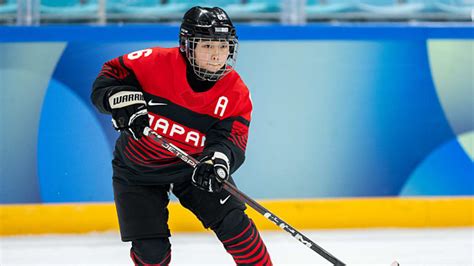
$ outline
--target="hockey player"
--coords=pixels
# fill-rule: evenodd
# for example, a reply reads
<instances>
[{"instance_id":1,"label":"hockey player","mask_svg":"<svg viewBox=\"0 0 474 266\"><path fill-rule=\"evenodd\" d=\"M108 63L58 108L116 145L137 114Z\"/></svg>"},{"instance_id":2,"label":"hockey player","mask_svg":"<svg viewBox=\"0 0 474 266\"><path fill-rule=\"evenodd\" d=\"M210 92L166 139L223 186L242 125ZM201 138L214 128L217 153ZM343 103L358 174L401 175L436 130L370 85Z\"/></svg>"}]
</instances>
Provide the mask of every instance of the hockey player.
<instances>
[{"instance_id":1,"label":"hockey player","mask_svg":"<svg viewBox=\"0 0 474 266\"><path fill-rule=\"evenodd\" d=\"M272 265L271 259L255 225L244 212L246 206L221 188L223 180L234 183L230 175L242 165L247 142L252 106L248 89L234 69L238 46L235 28L226 13L220 8L193 7L184 15L179 34L179 47L171 48L156 47L133 52L106 62L94 83L91 99L100 112L112 115L113 126L122 133L116 143L113 162L113 188L122 241L132 241L131 257L135 265L169 265L171 258L170 232L167 224L168 216L169 191L176 195L182 205L194 213L204 226L213 230L237 265ZM184 151L198 158L200 162L194 170L143 134L143 129L149 126Z\"/></svg>"}]
</instances>

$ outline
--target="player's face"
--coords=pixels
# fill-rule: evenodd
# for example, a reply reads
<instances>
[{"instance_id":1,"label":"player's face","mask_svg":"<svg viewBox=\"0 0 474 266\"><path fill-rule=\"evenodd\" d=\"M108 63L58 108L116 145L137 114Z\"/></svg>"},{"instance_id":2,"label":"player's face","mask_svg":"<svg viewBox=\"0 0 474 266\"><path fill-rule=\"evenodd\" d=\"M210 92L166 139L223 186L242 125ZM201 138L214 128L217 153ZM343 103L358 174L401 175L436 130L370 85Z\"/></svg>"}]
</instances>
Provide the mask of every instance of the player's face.
<instances>
[{"instance_id":1,"label":"player's face","mask_svg":"<svg viewBox=\"0 0 474 266\"><path fill-rule=\"evenodd\" d=\"M202 40L197 43L195 50L195 57L196 63L199 67L207 70L211 72L216 72L220 69L225 65L229 55L229 43L226 41L210 41Z\"/></svg>"}]
</instances>

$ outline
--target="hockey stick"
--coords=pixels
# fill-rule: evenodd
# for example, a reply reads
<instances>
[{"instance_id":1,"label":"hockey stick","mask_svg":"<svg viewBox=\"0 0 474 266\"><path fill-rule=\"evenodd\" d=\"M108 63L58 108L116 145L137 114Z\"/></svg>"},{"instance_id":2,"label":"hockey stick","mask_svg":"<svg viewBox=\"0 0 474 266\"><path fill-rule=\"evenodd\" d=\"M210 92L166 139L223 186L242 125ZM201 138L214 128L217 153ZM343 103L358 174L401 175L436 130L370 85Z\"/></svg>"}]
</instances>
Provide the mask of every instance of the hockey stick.
<instances>
[{"instance_id":1,"label":"hockey stick","mask_svg":"<svg viewBox=\"0 0 474 266\"><path fill-rule=\"evenodd\" d=\"M336 266L345 266L345 264L308 238L258 203L235 187L235 186L230 183L225 181L222 187L233 196L245 203L281 228L292 235L296 239L311 249ZM166 140L160 135L148 127L144 128L144 135L151 137L153 140L191 166L196 167L199 161L189 155L171 143Z\"/></svg>"}]
</instances>

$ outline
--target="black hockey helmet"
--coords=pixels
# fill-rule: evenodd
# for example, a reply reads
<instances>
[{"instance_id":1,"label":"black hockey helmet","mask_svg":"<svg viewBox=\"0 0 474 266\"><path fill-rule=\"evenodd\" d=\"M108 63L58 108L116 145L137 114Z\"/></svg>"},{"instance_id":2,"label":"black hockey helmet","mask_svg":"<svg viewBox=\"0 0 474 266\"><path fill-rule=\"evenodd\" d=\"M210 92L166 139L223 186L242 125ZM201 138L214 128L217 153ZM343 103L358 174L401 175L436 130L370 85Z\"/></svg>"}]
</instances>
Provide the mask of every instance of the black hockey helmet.
<instances>
[{"instance_id":1,"label":"black hockey helmet","mask_svg":"<svg viewBox=\"0 0 474 266\"><path fill-rule=\"evenodd\" d=\"M193 67L195 74L202 79L212 81L216 81L232 70L235 64L237 53L238 40L235 28L232 22L225 11L218 7L208 7L194 6L185 13L180 29L179 39L180 45L180 51L184 53L189 62ZM229 49L229 53L226 64L220 71L214 72L207 71L197 66L194 56L194 49L198 42L203 40L227 42Z\"/></svg>"},{"instance_id":2,"label":"black hockey helmet","mask_svg":"<svg viewBox=\"0 0 474 266\"><path fill-rule=\"evenodd\" d=\"M189 37L220 38L236 38L236 30L226 12L222 9L218 7L205 7L195 6L188 10L184 15L180 31L180 42L184 38Z\"/></svg>"}]
</instances>

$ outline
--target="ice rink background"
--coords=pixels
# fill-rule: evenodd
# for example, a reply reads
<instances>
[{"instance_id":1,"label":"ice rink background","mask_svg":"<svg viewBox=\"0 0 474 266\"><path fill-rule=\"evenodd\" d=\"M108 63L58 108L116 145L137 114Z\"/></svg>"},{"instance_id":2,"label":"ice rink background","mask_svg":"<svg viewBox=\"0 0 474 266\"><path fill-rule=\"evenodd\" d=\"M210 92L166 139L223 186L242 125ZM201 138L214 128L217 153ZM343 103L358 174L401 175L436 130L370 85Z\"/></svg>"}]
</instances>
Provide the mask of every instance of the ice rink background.
<instances>
[{"instance_id":1,"label":"ice rink background","mask_svg":"<svg viewBox=\"0 0 474 266\"><path fill-rule=\"evenodd\" d=\"M312 26L297 34L298 41L283 39L264 39L273 34L259 34L270 29L244 27L239 69L251 87L256 106L249 158L245 168L240 173L239 184L244 191L258 198L307 198L356 196L440 196L473 195L473 146L472 77L472 58L472 28L426 27L393 27L381 28ZM88 99L91 82L106 59L131 50L145 48L160 35L160 44L168 41L176 45L176 28L142 28L136 33L136 28L125 29L131 34L123 34L124 28L86 29L89 34L76 34L85 28L19 29L20 34L0 34L0 71L2 103L0 111L7 127L0 130L1 154L0 203L98 202L112 200L109 165L114 134L109 117L96 115ZM395 258L403 265L474 265L474 228L454 229L402 229L305 231L310 238L349 265L389 265ZM129 244L120 242L117 232L83 235L16 236L0 238L0 265L132 265L128 255ZM172 236L173 250L172 265L234 265L213 234L180 234ZM330 265L324 259L283 232L262 232L275 265ZM295 146L300 147L300 156L289 157L284 153L267 151L288 150ZM286 136L289 141L280 141L280 134L268 135L274 131ZM288 98L288 88L300 88ZM255 60L267 62L264 69L258 65ZM282 28L277 28L277 38L282 38ZM274 185L272 189L260 189L270 183ZM280 68L282 57L287 68ZM291 108L274 108L286 104ZM37 226L36 219L28 219ZM272 77L284 77L283 81Z\"/></svg>"},{"instance_id":2,"label":"ice rink background","mask_svg":"<svg viewBox=\"0 0 474 266\"><path fill-rule=\"evenodd\" d=\"M302 231L312 240L348 265L390 265L393 260L397 260L401 266L411 265L468 266L474 265L474 228L453 228L451 229L390 229ZM55 235L6 237L1 239L0 265L4 266L23 265L131 265L131 261L128 256L129 244L120 241L118 233L111 232L107 233L80 235ZM181 233L171 236L172 248L172 265L235 265L232 260L212 233L194 233L190 234ZM301 244L284 231L263 231L262 235L275 265L331 265L316 253Z\"/></svg>"}]
</instances>

